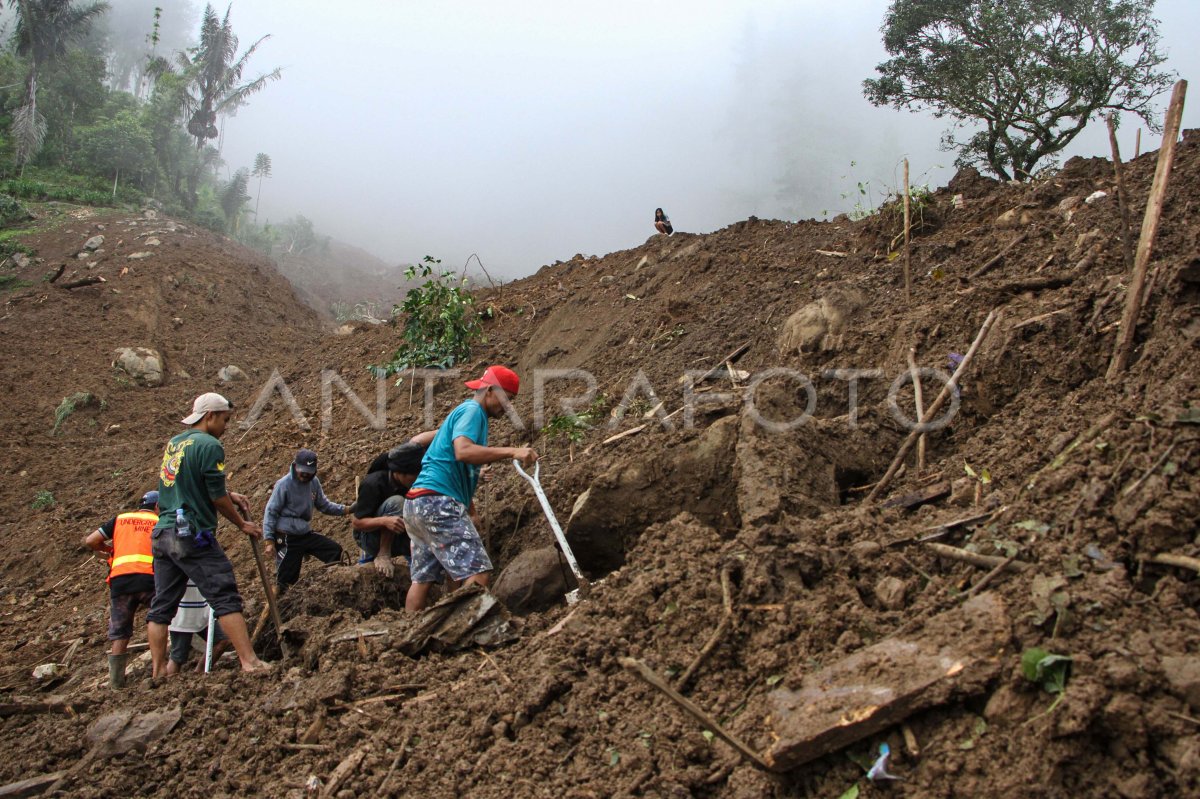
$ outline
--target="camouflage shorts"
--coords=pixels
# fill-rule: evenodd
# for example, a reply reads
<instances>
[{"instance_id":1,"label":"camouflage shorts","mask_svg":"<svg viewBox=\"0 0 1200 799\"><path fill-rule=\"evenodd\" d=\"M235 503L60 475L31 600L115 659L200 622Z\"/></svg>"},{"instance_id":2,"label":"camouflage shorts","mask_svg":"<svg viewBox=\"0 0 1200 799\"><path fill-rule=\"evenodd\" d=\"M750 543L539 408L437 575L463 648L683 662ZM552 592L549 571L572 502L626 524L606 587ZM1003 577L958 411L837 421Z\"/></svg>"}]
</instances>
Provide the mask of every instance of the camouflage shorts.
<instances>
[{"instance_id":1,"label":"camouflage shorts","mask_svg":"<svg viewBox=\"0 0 1200 799\"><path fill-rule=\"evenodd\" d=\"M404 518L411 544L410 572L413 583L431 583L439 581L444 573L454 580L459 581L473 575L491 571L493 567L478 532L466 512L467 507L451 497L433 494L406 500L404 506Z\"/></svg>"},{"instance_id":2,"label":"camouflage shorts","mask_svg":"<svg viewBox=\"0 0 1200 799\"><path fill-rule=\"evenodd\" d=\"M108 635L108 640L125 640L131 638L134 630L134 618L139 608L149 608L154 596L154 591L111 595L110 616Z\"/></svg>"}]
</instances>

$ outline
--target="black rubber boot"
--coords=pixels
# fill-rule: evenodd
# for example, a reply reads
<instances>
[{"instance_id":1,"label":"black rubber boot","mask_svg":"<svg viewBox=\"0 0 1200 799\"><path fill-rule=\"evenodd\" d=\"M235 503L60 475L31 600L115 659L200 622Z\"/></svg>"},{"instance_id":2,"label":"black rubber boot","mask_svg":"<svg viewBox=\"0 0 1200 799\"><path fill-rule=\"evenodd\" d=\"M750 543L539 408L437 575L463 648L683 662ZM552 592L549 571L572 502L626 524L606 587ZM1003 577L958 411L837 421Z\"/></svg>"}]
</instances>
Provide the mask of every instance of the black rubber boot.
<instances>
[{"instance_id":1,"label":"black rubber boot","mask_svg":"<svg viewBox=\"0 0 1200 799\"><path fill-rule=\"evenodd\" d=\"M129 656L127 652L120 654L109 654L108 659L110 688L115 689L120 689L126 687L126 666Z\"/></svg>"}]
</instances>

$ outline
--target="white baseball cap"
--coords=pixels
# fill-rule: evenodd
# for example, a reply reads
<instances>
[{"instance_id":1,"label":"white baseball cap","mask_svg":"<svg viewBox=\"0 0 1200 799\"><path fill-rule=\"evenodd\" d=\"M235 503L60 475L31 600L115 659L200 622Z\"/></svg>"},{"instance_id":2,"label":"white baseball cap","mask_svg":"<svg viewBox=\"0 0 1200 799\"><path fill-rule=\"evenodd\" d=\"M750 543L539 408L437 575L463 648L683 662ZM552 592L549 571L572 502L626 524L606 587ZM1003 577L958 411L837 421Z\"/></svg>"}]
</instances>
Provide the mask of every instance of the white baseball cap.
<instances>
[{"instance_id":1,"label":"white baseball cap","mask_svg":"<svg viewBox=\"0 0 1200 799\"><path fill-rule=\"evenodd\" d=\"M233 410L233 404L223 396L217 393L211 392L200 395L195 400L192 407L192 413L181 420L182 424L193 425L199 422L208 412L221 412Z\"/></svg>"}]
</instances>

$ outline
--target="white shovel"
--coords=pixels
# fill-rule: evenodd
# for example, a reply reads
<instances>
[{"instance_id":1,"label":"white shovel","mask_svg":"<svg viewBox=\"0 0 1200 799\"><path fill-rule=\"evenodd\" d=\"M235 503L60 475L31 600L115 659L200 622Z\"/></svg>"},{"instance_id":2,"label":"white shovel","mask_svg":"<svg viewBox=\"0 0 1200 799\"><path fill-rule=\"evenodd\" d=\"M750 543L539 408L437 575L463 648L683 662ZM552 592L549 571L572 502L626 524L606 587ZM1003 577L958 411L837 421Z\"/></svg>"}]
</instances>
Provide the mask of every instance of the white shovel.
<instances>
[{"instance_id":1,"label":"white shovel","mask_svg":"<svg viewBox=\"0 0 1200 799\"><path fill-rule=\"evenodd\" d=\"M208 608L208 617L207 634L204 671L207 673L211 672L213 657L214 643L217 620L210 605Z\"/></svg>"},{"instance_id":2,"label":"white shovel","mask_svg":"<svg viewBox=\"0 0 1200 799\"><path fill-rule=\"evenodd\" d=\"M531 484L539 500L545 514L553 530L578 584L578 588L570 592L566 596L568 604L574 604L581 598L586 596L590 587L589 581L585 578L577 562L547 498L539 479L540 467L540 462L537 462L532 476L523 470L519 461L514 459L513 464L518 473Z\"/></svg>"}]
</instances>

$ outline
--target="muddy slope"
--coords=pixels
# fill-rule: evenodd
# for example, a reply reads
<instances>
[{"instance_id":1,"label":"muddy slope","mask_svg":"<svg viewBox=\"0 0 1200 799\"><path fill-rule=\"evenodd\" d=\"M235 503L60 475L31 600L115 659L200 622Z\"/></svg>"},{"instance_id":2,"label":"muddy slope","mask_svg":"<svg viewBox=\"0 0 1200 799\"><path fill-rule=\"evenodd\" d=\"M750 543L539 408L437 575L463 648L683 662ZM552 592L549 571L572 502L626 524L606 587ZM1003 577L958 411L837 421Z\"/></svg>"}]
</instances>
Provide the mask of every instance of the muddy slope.
<instances>
[{"instance_id":1,"label":"muddy slope","mask_svg":"<svg viewBox=\"0 0 1200 799\"><path fill-rule=\"evenodd\" d=\"M312 568L284 603L297 656L268 678L242 679L226 664L214 675L112 694L103 688L104 594L96 568L71 543L135 486L83 480L66 509L29 514L24 496L4 497L10 545L4 564L1 672L10 703L57 694L80 704L74 715L22 714L0 719L0 734L13 755L0 770L3 781L70 767L86 751L85 728L109 710L183 708L175 734L113 767L88 765L68 787L73 795L302 796L310 775L325 780L348 755L362 753L338 794L534 796L838 796L857 782L863 796L1180 796L1200 788L1199 587L1194 570L1151 562L1162 553L1197 557L1197 276L1200 137L1192 131L1179 149L1131 371L1115 384L1103 380L1124 299L1125 273L1110 163L1077 159L1036 185L1004 185L963 174L932 198L913 249L914 297L906 302L900 260L888 256L900 223L893 207L861 222L744 221L707 236L654 237L634 250L556 264L484 298L496 309L471 370L501 360L529 375L537 368L587 369L599 388L598 425L573 446L537 432L530 390L515 403L527 430L497 422L495 443L533 442L546 456L542 477L562 521L586 490L569 530L592 577L606 577L584 604L525 615L519 642L487 653L404 655L398 649L404 575L391 584L349 567ZM953 648L939 615L955 609L990 570L945 559L911 540L936 531L944 544L1029 564L1016 573L995 573L979 592L1006 610L987 673L968 692L904 718L915 753L897 723L778 776L757 771L619 665L628 655L673 678L689 666L723 619L721 573L729 575L733 625L696 669L687 695L760 753L773 748L779 694L885 640ZM386 425L374 430L334 382L329 425L323 425L321 369L333 369L373 412L376 387L363 368L395 347L395 330L383 327L323 338L270 339L301 416L293 417L277 394L254 425L228 440L233 484L261 502L299 444L318 448L328 493L344 500L374 453L424 427L421 388L385 386ZM950 492L911 510L862 499L885 471L906 431L889 404L889 386L906 371L910 347L921 366L944 370L969 347L990 310L1001 315L964 379L954 420L929 436L926 468L911 463L881 499L898 499L947 481ZM552 541L527 486L499 467L479 495L490 549L500 569ZM769 368L790 368L811 378L815 403L794 374L764 380L750 397L723 376L695 395L692 425L659 419L683 405L687 369L710 370L745 343L743 387ZM1073 658L1062 702L1021 676L1021 654L1034 646ZM146 441L110 452L140 470L171 428L161 403L131 399L125 413L144 421ZM56 450L37 449L47 466L66 471L96 440L81 430ZM74 639L83 639L62 682L39 690L29 670L62 655ZM262 604L246 545L226 534L252 614ZM9 308L9 328L66 323L66 316L23 301ZM1155 163L1153 152L1129 165L1131 207L1139 219ZM875 787L863 775L884 741L903 781ZM451 380L439 382L431 411L437 419L464 395ZM857 382L858 410L851 421L846 370L879 370ZM549 384L548 404L583 392L584 381ZM11 553L43 551L46 539L62 544L45 566ZM811 420L782 433L761 424L797 418L811 404ZM320 748L294 748L320 718ZM331 519L320 528L350 545L348 527ZM913 407L906 384L891 394L901 411ZM981 277L967 277L1002 251L1007 255ZM266 337L251 314L239 333ZM645 423L643 431L606 444L604 440Z\"/></svg>"}]
</instances>

